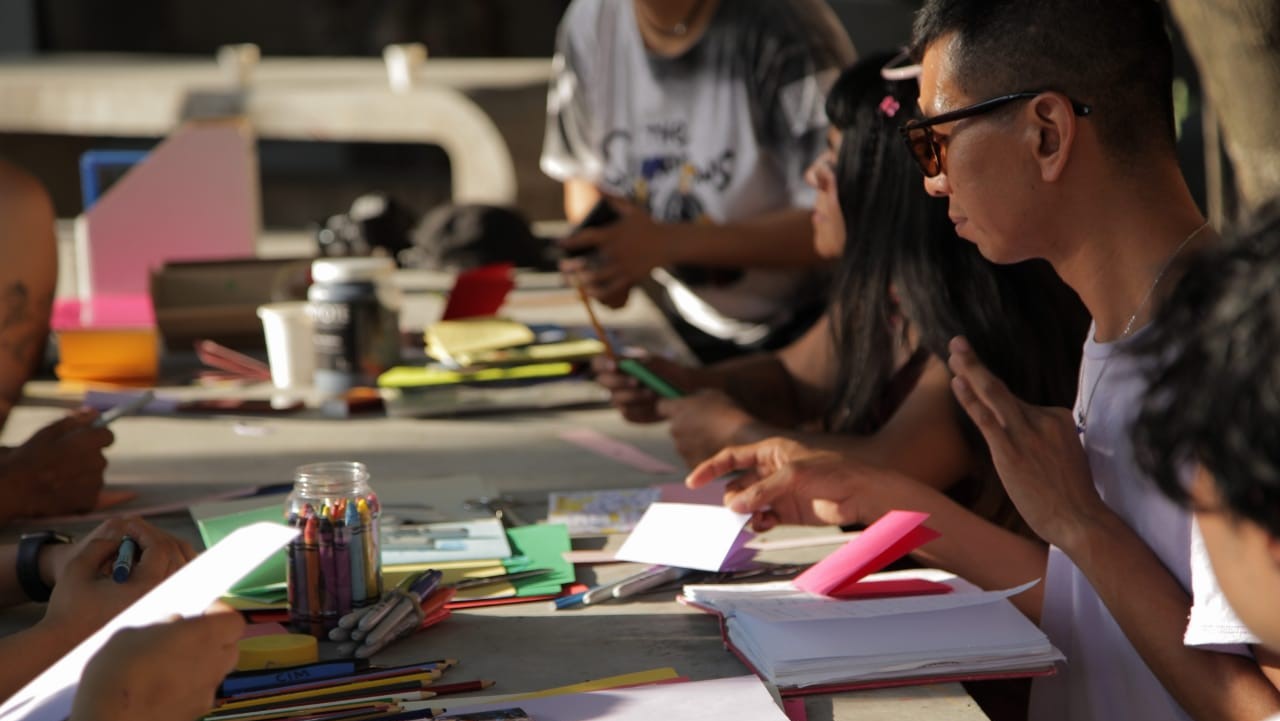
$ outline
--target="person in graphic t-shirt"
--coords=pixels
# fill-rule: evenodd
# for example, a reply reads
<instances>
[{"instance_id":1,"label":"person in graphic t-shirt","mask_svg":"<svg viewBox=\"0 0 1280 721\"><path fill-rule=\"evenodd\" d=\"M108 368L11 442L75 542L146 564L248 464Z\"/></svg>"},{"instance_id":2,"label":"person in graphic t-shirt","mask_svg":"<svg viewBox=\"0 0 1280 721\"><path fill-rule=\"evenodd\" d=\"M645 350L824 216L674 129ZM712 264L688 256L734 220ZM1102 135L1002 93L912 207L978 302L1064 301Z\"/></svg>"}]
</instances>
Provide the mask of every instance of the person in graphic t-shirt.
<instances>
[{"instance_id":1,"label":"person in graphic t-shirt","mask_svg":"<svg viewBox=\"0 0 1280 721\"><path fill-rule=\"evenodd\" d=\"M691 347L705 362L728 357L747 349L777 349L802 334L822 312L825 298L809 223L814 191L804 183L804 171L825 148L827 123L824 112L825 91L853 57L853 48L832 12L819 0L574 0L559 28L541 166L545 173L565 184L565 211L570 222L580 222L601 198L608 198L622 218L610 226L581 231L563 241L566 251L586 253L563 261L562 268L599 300L616 308L624 304L632 288L651 277L657 284L657 301Z\"/></svg>"}]
</instances>

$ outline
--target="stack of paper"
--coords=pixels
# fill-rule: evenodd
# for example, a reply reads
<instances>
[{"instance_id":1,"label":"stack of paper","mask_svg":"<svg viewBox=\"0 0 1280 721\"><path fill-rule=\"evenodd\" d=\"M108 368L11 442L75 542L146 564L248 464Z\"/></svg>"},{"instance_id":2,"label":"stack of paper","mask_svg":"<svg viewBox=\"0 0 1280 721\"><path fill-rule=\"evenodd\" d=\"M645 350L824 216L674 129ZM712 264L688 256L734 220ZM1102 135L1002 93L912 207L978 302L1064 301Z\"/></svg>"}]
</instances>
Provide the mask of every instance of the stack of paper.
<instances>
[{"instance_id":1,"label":"stack of paper","mask_svg":"<svg viewBox=\"0 0 1280 721\"><path fill-rule=\"evenodd\" d=\"M728 644L763 677L781 687L848 687L895 682L907 679L977 678L1045 674L1063 657L1042 632L1006 600L1035 584L998 592L983 592L961 579L940 571L914 571L878 574L869 580L901 580L908 577L946 583L955 589L949 594L875 600L839 600L798 590L789 582L743 585L690 585L683 589L686 602L722 616Z\"/></svg>"}]
</instances>

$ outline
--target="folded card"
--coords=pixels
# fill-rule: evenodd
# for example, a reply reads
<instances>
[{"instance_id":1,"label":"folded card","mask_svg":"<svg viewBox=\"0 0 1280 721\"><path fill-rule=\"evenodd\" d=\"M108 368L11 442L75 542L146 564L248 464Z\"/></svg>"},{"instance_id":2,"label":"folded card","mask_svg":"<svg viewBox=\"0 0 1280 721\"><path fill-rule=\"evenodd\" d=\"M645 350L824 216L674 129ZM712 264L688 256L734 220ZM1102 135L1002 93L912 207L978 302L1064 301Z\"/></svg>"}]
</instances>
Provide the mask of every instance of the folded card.
<instances>
[{"instance_id":1,"label":"folded card","mask_svg":"<svg viewBox=\"0 0 1280 721\"><path fill-rule=\"evenodd\" d=\"M921 579L909 579L890 581L861 581L868 575L879 571L922 545L939 537L939 533L922 525L930 515L925 513L894 510L871 525L858 536L794 579L794 586L810 593L838 598L858 598L949 593L952 586Z\"/></svg>"},{"instance_id":2,"label":"folded card","mask_svg":"<svg viewBox=\"0 0 1280 721\"><path fill-rule=\"evenodd\" d=\"M744 547L753 535L743 529L750 515L736 513L722 506L670 503L653 503L646 512L617 553L618 560L711 571L735 570L744 566L754 557L755 551Z\"/></svg>"}]
</instances>

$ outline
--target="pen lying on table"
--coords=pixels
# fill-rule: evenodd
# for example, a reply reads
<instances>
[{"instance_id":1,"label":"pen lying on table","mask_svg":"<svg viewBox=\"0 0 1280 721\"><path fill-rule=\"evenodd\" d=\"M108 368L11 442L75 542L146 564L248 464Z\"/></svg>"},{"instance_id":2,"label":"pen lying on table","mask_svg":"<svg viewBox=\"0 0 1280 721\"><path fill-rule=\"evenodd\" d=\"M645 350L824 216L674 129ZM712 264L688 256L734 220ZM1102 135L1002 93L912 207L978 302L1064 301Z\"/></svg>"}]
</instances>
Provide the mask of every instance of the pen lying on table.
<instances>
[{"instance_id":1,"label":"pen lying on table","mask_svg":"<svg viewBox=\"0 0 1280 721\"><path fill-rule=\"evenodd\" d=\"M562 609L576 606L597 604L612 599L621 599L633 596L682 578L694 570L660 565L650 567L640 572L614 582L598 585L583 592L555 599L555 609Z\"/></svg>"}]
</instances>

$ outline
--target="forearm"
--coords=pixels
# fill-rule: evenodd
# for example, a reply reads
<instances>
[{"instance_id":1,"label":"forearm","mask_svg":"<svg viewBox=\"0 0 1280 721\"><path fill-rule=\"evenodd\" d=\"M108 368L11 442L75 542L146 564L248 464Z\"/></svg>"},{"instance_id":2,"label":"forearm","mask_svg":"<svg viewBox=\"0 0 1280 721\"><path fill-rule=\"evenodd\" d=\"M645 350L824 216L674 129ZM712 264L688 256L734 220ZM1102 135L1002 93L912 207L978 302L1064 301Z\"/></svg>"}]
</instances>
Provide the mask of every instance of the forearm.
<instances>
[{"instance_id":1,"label":"forearm","mask_svg":"<svg viewBox=\"0 0 1280 721\"><path fill-rule=\"evenodd\" d=\"M81 639L75 639L55 629L48 628L41 623L30 628L0 639L0 657L7 661L0 665L0 698L9 698L38 675L75 647Z\"/></svg>"},{"instance_id":2,"label":"forearm","mask_svg":"<svg viewBox=\"0 0 1280 721\"><path fill-rule=\"evenodd\" d=\"M792 378L787 369L774 354L761 352L722 362L706 369L707 376L713 375L718 388L731 398L744 410L755 418L784 430L794 428L809 418L802 413Z\"/></svg>"},{"instance_id":3,"label":"forearm","mask_svg":"<svg viewBox=\"0 0 1280 721\"><path fill-rule=\"evenodd\" d=\"M918 549L913 556L924 565L952 572L987 590L1011 588L1035 579L1043 579L1047 565L1047 547L1042 544L995 525L970 511L937 490L907 478L897 481L888 481L876 487L876 492L867 494L863 502L863 518L878 518L892 510L904 509L931 514L925 525L941 534L940 538ZM1043 582L1011 599L1019 611L1038 624L1044 595Z\"/></svg>"},{"instance_id":4,"label":"forearm","mask_svg":"<svg viewBox=\"0 0 1280 721\"><path fill-rule=\"evenodd\" d=\"M810 210L788 209L767 214L748 220L719 224L675 223L662 226L664 255L668 265L685 264L715 266L750 267L806 266L818 263L820 259L813 246Z\"/></svg>"},{"instance_id":5,"label":"forearm","mask_svg":"<svg viewBox=\"0 0 1280 721\"><path fill-rule=\"evenodd\" d=\"M961 430L949 386L949 375L944 365L938 359L930 359L918 382L886 423L873 434L863 436L848 434L832 436L833 445L824 446L871 466L893 470L934 489L945 491L975 471L974 453Z\"/></svg>"},{"instance_id":6,"label":"forearm","mask_svg":"<svg viewBox=\"0 0 1280 721\"><path fill-rule=\"evenodd\" d=\"M592 183L581 180L569 180L564 183L564 207L566 218L570 223L576 225L586 216L603 195Z\"/></svg>"},{"instance_id":7,"label":"forearm","mask_svg":"<svg viewBox=\"0 0 1280 721\"><path fill-rule=\"evenodd\" d=\"M1257 720L1280 711L1280 695L1253 659L1187 647L1182 642L1192 599L1147 545L1118 515L1102 508L1095 514L1078 522L1062 542L1063 549L1089 581L1131 643L1164 686L1194 718L1209 720Z\"/></svg>"}]
</instances>

